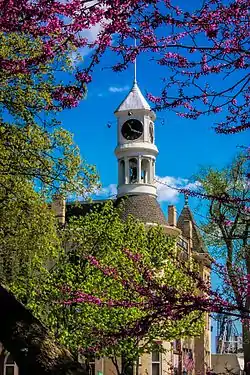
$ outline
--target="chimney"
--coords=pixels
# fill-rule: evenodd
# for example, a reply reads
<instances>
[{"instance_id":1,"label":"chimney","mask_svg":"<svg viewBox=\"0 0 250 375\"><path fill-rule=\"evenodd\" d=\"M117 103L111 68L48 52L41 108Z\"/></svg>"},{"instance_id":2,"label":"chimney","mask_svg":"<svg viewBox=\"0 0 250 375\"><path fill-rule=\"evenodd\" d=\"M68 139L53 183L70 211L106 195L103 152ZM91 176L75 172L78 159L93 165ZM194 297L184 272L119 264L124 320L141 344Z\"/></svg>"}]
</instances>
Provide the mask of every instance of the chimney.
<instances>
[{"instance_id":1,"label":"chimney","mask_svg":"<svg viewBox=\"0 0 250 375\"><path fill-rule=\"evenodd\" d=\"M169 205L168 208L168 222L170 226L172 226L176 227L177 221L176 207L173 205Z\"/></svg>"},{"instance_id":2,"label":"chimney","mask_svg":"<svg viewBox=\"0 0 250 375\"><path fill-rule=\"evenodd\" d=\"M52 202L51 207L54 212L56 217L58 220L59 224L63 225L65 224L66 206L66 201L63 196L59 195L55 195Z\"/></svg>"}]
</instances>

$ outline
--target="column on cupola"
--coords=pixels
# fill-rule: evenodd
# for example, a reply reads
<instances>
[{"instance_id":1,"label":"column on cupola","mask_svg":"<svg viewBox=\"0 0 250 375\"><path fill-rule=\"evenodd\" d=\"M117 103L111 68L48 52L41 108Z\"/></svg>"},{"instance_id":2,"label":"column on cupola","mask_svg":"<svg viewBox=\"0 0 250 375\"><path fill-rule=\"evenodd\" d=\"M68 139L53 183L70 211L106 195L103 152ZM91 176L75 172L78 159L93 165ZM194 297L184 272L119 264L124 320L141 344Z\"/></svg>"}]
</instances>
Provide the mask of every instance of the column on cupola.
<instances>
[{"instance_id":1,"label":"column on cupola","mask_svg":"<svg viewBox=\"0 0 250 375\"><path fill-rule=\"evenodd\" d=\"M120 159L118 162L118 176L119 184L124 184L125 182L125 163L124 159Z\"/></svg>"},{"instance_id":2,"label":"column on cupola","mask_svg":"<svg viewBox=\"0 0 250 375\"><path fill-rule=\"evenodd\" d=\"M152 160L152 172L151 181L152 183L155 182L155 160Z\"/></svg>"},{"instance_id":3,"label":"column on cupola","mask_svg":"<svg viewBox=\"0 0 250 375\"><path fill-rule=\"evenodd\" d=\"M141 183L141 179L142 167L142 162L141 155L139 155L138 160L138 182Z\"/></svg>"},{"instance_id":4,"label":"column on cupola","mask_svg":"<svg viewBox=\"0 0 250 375\"><path fill-rule=\"evenodd\" d=\"M145 157L142 160L142 169L143 175L142 182L147 184L151 184L152 183L151 180L152 170L151 172L152 166L152 159Z\"/></svg>"}]
</instances>

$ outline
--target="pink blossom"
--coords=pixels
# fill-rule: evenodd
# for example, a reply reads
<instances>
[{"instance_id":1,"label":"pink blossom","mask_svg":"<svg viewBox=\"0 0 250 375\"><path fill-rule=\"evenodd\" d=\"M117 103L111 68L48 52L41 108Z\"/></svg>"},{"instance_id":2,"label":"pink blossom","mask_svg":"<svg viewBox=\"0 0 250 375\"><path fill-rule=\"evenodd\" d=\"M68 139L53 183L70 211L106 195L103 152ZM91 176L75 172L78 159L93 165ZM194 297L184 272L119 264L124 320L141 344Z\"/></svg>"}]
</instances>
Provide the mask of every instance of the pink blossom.
<instances>
[{"instance_id":1,"label":"pink blossom","mask_svg":"<svg viewBox=\"0 0 250 375\"><path fill-rule=\"evenodd\" d=\"M80 81L84 83L90 83L92 80L92 78L88 73L84 72L79 72L76 74L76 78L79 82Z\"/></svg>"},{"instance_id":2,"label":"pink blossom","mask_svg":"<svg viewBox=\"0 0 250 375\"><path fill-rule=\"evenodd\" d=\"M209 38L214 38L216 37L218 32L218 28L216 24L211 24L211 26L210 24L206 30L206 33Z\"/></svg>"},{"instance_id":3,"label":"pink blossom","mask_svg":"<svg viewBox=\"0 0 250 375\"><path fill-rule=\"evenodd\" d=\"M218 113L222 111L221 107L214 107L213 110L214 113Z\"/></svg>"}]
</instances>

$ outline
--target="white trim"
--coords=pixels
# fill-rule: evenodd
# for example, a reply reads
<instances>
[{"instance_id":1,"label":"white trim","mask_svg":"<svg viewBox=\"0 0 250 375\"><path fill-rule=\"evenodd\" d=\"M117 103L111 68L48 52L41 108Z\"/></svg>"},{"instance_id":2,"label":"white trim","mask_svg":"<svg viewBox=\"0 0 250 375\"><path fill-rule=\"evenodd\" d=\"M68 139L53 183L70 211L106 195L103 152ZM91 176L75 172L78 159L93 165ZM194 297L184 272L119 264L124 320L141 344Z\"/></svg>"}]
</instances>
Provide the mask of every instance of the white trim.
<instances>
[{"instance_id":1,"label":"white trim","mask_svg":"<svg viewBox=\"0 0 250 375\"><path fill-rule=\"evenodd\" d=\"M19 373L17 364L14 361L13 364L8 364L6 363L8 358L10 355L10 353L9 353L5 356L4 363L4 368L3 375L6 375L6 367L14 367L14 375L18 375Z\"/></svg>"},{"instance_id":2,"label":"white trim","mask_svg":"<svg viewBox=\"0 0 250 375\"><path fill-rule=\"evenodd\" d=\"M154 186L150 184L136 183L133 184L129 183L131 184L126 184L119 186L118 185L118 189L117 196L120 197L122 196L133 195L148 194L156 197L157 195L157 191L156 186Z\"/></svg>"},{"instance_id":3,"label":"white trim","mask_svg":"<svg viewBox=\"0 0 250 375\"><path fill-rule=\"evenodd\" d=\"M158 364L159 366L159 375L162 375L162 353L160 352L158 352L159 356L159 360L157 361L153 361L153 352L151 352L151 375L153 375L153 371L152 370L153 364Z\"/></svg>"},{"instance_id":4,"label":"white trim","mask_svg":"<svg viewBox=\"0 0 250 375\"><path fill-rule=\"evenodd\" d=\"M140 155L144 157L148 157L152 158L153 157L155 158L158 154L159 153L158 149L156 145L151 143L145 142L127 141L127 143L123 143L118 145L115 149L115 154L119 159L123 157L125 156L123 155L130 156L138 156Z\"/></svg>"}]
</instances>

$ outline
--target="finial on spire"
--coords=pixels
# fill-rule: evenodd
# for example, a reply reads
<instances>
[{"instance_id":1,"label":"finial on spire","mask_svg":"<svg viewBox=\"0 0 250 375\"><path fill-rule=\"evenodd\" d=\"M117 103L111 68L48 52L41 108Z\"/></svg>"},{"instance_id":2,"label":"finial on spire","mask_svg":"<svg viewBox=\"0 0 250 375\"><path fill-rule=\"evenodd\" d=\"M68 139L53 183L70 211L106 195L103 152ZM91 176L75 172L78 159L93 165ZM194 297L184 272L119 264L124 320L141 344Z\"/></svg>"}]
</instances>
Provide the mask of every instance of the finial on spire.
<instances>
[{"instance_id":1,"label":"finial on spire","mask_svg":"<svg viewBox=\"0 0 250 375\"><path fill-rule=\"evenodd\" d=\"M188 206L188 195L185 191L184 196L184 206Z\"/></svg>"},{"instance_id":2,"label":"finial on spire","mask_svg":"<svg viewBox=\"0 0 250 375\"><path fill-rule=\"evenodd\" d=\"M136 73L137 67L136 62L136 58L135 56L134 67L134 82L132 83L136 84L137 83L137 79L136 75L137 71ZM135 49L137 45L136 43L136 39L135 37L134 44Z\"/></svg>"}]
</instances>

